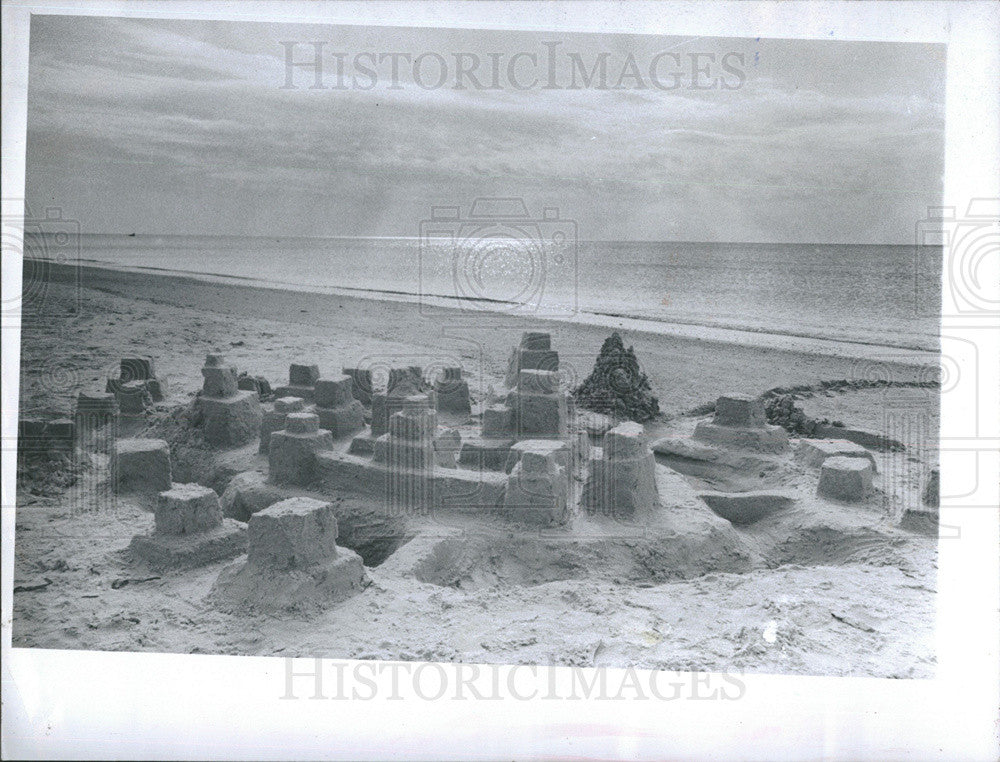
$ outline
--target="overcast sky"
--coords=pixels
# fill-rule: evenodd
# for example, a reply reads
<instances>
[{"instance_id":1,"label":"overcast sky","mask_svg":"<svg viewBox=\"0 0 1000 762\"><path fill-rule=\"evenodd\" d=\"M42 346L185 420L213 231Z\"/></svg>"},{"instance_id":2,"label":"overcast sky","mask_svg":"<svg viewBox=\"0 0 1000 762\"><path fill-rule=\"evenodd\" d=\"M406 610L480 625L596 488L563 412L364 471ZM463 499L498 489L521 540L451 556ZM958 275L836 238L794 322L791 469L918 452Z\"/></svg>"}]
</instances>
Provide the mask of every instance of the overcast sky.
<instances>
[{"instance_id":1,"label":"overcast sky","mask_svg":"<svg viewBox=\"0 0 1000 762\"><path fill-rule=\"evenodd\" d=\"M33 16L30 48L27 195L31 209L58 206L87 232L261 235L417 235L433 204L467 206L478 196L521 196L534 214L551 205L578 222L581 239L869 243L912 243L915 223L940 199L943 167L944 47L932 45L375 28ZM446 85L425 90L413 83L412 65L400 64L399 90L391 88L389 61L378 66L379 78L373 89L312 90L313 73L297 68L287 90L284 41L297 41L295 60L311 60L313 40L324 40L324 85L337 85L334 53L345 53L347 83L357 73L352 57L363 52L439 53L451 67ZM590 67L605 53L612 86L632 54L645 87L625 78L622 89L567 89L571 52ZM545 43L557 43L558 90L537 86L518 91L506 78L507 62L520 51L540 57L534 74L546 78ZM488 86L490 53L502 60L500 90L454 89L454 53L480 56L479 80ZM665 50L683 57L659 59L662 84L670 71L686 72L681 87L663 92L648 77L650 60ZM720 81L736 89L691 90L691 53ZM721 58L729 52L743 55L742 80L720 69ZM431 56L422 70L424 84L436 85L437 61ZM533 75L523 57L519 85Z\"/></svg>"}]
</instances>

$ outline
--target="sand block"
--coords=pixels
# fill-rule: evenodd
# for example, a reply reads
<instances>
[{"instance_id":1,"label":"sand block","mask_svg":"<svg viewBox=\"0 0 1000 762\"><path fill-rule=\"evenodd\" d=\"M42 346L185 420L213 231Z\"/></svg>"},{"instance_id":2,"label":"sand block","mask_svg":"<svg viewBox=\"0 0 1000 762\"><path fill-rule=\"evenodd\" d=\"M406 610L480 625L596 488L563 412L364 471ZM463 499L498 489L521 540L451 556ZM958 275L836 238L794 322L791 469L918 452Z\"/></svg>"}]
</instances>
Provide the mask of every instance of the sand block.
<instances>
[{"instance_id":1,"label":"sand block","mask_svg":"<svg viewBox=\"0 0 1000 762\"><path fill-rule=\"evenodd\" d=\"M154 378L145 381L147 391L149 394L153 402L160 402L164 401L166 392L166 386L164 381Z\"/></svg>"},{"instance_id":2,"label":"sand block","mask_svg":"<svg viewBox=\"0 0 1000 762\"><path fill-rule=\"evenodd\" d=\"M318 416L312 415L313 420L292 424L298 428L310 428L315 425L315 430L298 433L288 430L278 431L271 434L269 453L269 477L272 482L278 484L284 483L302 485L310 484L315 478L315 456L317 452L333 449L333 438L329 431L318 429ZM301 416L310 414L294 413L288 417Z\"/></svg>"},{"instance_id":3,"label":"sand block","mask_svg":"<svg viewBox=\"0 0 1000 762\"><path fill-rule=\"evenodd\" d=\"M134 536L129 548L135 557L144 561L152 568L158 570L192 568L236 557L247 551L247 525L232 519L224 519L214 528L194 534L155 534Z\"/></svg>"},{"instance_id":4,"label":"sand block","mask_svg":"<svg viewBox=\"0 0 1000 762\"><path fill-rule=\"evenodd\" d=\"M493 405L484 409L482 415L482 436L487 439L503 438L508 437L514 432L514 422L513 411L509 405Z\"/></svg>"},{"instance_id":5,"label":"sand block","mask_svg":"<svg viewBox=\"0 0 1000 762\"><path fill-rule=\"evenodd\" d=\"M371 398L372 417L371 426L371 432L374 439L388 432L388 424L390 416L402 409L402 398L390 396L384 392L374 392Z\"/></svg>"},{"instance_id":6,"label":"sand block","mask_svg":"<svg viewBox=\"0 0 1000 762\"><path fill-rule=\"evenodd\" d=\"M270 437L273 432L283 430L286 424L287 414L277 410L263 411L260 432L260 439L258 452L264 454L269 453Z\"/></svg>"},{"instance_id":7,"label":"sand block","mask_svg":"<svg viewBox=\"0 0 1000 762\"><path fill-rule=\"evenodd\" d=\"M294 386L299 386L314 387L320 376L318 365L296 364L290 364L289 375L289 385Z\"/></svg>"},{"instance_id":8,"label":"sand block","mask_svg":"<svg viewBox=\"0 0 1000 762\"><path fill-rule=\"evenodd\" d=\"M634 422L626 422L617 425L605 433L602 444L604 457L610 460L631 459L644 455L647 449L644 439L644 428L641 424Z\"/></svg>"},{"instance_id":9,"label":"sand block","mask_svg":"<svg viewBox=\"0 0 1000 762\"><path fill-rule=\"evenodd\" d=\"M114 394L108 393L88 393L80 392L77 399L76 411L77 415L114 416L117 412L117 402Z\"/></svg>"},{"instance_id":10,"label":"sand block","mask_svg":"<svg viewBox=\"0 0 1000 762\"><path fill-rule=\"evenodd\" d=\"M570 450L566 443L560 440L536 439L532 440L522 440L514 444L510 449L504 471L510 474L518 463L522 463L522 470L528 473L547 472L552 464L563 469L569 467L570 455Z\"/></svg>"},{"instance_id":11,"label":"sand block","mask_svg":"<svg viewBox=\"0 0 1000 762\"><path fill-rule=\"evenodd\" d=\"M340 377L317 380L314 386L314 399L317 405L329 408L334 408L345 406L351 402L355 401L352 394L353 382L350 376L342 375Z\"/></svg>"},{"instance_id":12,"label":"sand block","mask_svg":"<svg viewBox=\"0 0 1000 762\"><path fill-rule=\"evenodd\" d=\"M788 447L788 439L787 432L779 426L767 425L760 427L741 427L717 424L713 422L701 422L695 427L694 438L724 448L742 449L763 452L784 452Z\"/></svg>"},{"instance_id":13,"label":"sand block","mask_svg":"<svg viewBox=\"0 0 1000 762\"><path fill-rule=\"evenodd\" d=\"M836 456L827 459L822 466L817 492L821 496L847 502L858 502L864 499L871 490L873 472L870 462L861 458Z\"/></svg>"},{"instance_id":14,"label":"sand block","mask_svg":"<svg viewBox=\"0 0 1000 762\"><path fill-rule=\"evenodd\" d=\"M305 400L301 397L286 397L277 398L274 403L274 411L286 414L296 412L302 412L305 408Z\"/></svg>"},{"instance_id":15,"label":"sand block","mask_svg":"<svg viewBox=\"0 0 1000 762\"><path fill-rule=\"evenodd\" d=\"M339 601L363 589L367 581L362 559L354 551L336 546L337 523L332 504L306 497L296 497L280 501L252 515L248 524L248 546L246 562L238 561L223 569L212 590L211 598L222 607L258 611L315 610Z\"/></svg>"},{"instance_id":16,"label":"sand block","mask_svg":"<svg viewBox=\"0 0 1000 762\"><path fill-rule=\"evenodd\" d=\"M122 382L155 379L156 377L153 357L133 357L131 358L122 358L120 362L120 378Z\"/></svg>"},{"instance_id":17,"label":"sand block","mask_svg":"<svg viewBox=\"0 0 1000 762\"><path fill-rule=\"evenodd\" d=\"M253 391L262 399L271 395L272 391L270 384L264 376L251 376L248 374L241 374L237 380L238 390Z\"/></svg>"},{"instance_id":18,"label":"sand block","mask_svg":"<svg viewBox=\"0 0 1000 762\"><path fill-rule=\"evenodd\" d=\"M871 463L873 471L877 473L877 466L873 454L862 446L848 440L822 439L802 439L796 450L796 458L811 467L820 467L829 457L852 457L865 458Z\"/></svg>"},{"instance_id":19,"label":"sand block","mask_svg":"<svg viewBox=\"0 0 1000 762\"><path fill-rule=\"evenodd\" d=\"M535 394L523 392L515 392L510 395L508 402L512 409L518 436L526 438L543 438L548 437L565 438L568 431L568 412L566 395L561 393L553 394Z\"/></svg>"},{"instance_id":20,"label":"sand block","mask_svg":"<svg viewBox=\"0 0 1000 762\"><path fill-rule=\"evenodd\" d=\"M435 455L432 439L425 442L416 442L394 437L388 433L376 439L373 455L373 461L394 470L407 470L423 472L433 469L435 462Z\"/></svg>"},{"instance_id":21,"label":"sand block","mask_svg":"<svg viewBox=\"0 0 1000 762\"><path fill-rule=\"evenodd\" d=\"M259 437L263 415L259 400L255 392L247 391L237 391L227 399L202 395L197 398L195 404L204 439L211 444L226 446L239 446Z\"/></svg>"},{"instance_id":22,"label":"sand block","mask_svg":"<svg viewBox=\"0 0 1000 762\"><path fill-rule=\"evenodd\" d=\"M274 391L275 398L283 398L294 397L299 398L307 402L313 402L315 393L314 387L310 386L290 384L278 387Z\"/></svg>"},{"instance_id":23,"label":"sand block","mask_svg":"<svg viewBox=\"0 0 1000 762\"><path fill-rule=\"evenodd\" d=\"M371 432L365 432L353 438L347 452L353 455L366 456L370 456L374 454L375 450L375 444L376 440L371 434Z\"/></svg>"},{"instance_id":24,"label":"sand block","mask_svg":"<svg viewBox=\"0 0 1000 762\"><path fill-rule=\"evenodd\" d=\"M435 465L444 468L457 468L459 456L462 444L462 437L458 430L450 428L446 428L438 431L433 440L433 445Z\"/></svg>"},{"instance_id":25,"label":"sand block","mask_svg":"<svg viewBox=\"0 0 1000 762\"><path fill-rule=\"evenodd\" d=\"M319 416L312 412L300 411L301 412L289 413L286 417L286 431L290 434L316 434L319 430Z\"/></svg>"},{"instance_id":26,"label":"sand block","mask_svg":"<svg viewBox=\"0 0 1000 762\"><path fill-rule=\"evenodd\" d=\"M568 519L567 495L568 487L564 472L552 461L528 450L523 453L521 461L515 465L509 477L505 492L503 512L507 519L528 524L546 526L562 524ZM529 463L535 470L526 470Z\"/></svg>"},{"instance_id":27,"label":"sand block","mask_svg":"<svg viewBox=\"0 0 1000 762\"><path fill-rule=\"evenodd\" d=\"M749 428L764 427L767 423L763 402L760 398L747 395L731 394L721 396L717 399L713 423L719 426L728 426Z\"/></svg>"},{"instance_id":28,"label":"sand block","mask_svg":"<svg viewBox=\"0 0 1000 762\"><path fill-rule=\"evenodd\" d=\"M351 397L348 403L336 408L321 407L318 403L314 410L319 419L319 427L330 431L334 439L340 439L350 435L364 428L364 407L356 400Z\"/></svg>"},{"instance_id":29,"label":"sand block","mask_svg":"<svg viewBox=\"0 0 1000 762\"><path fill-rule=\"evenodd\" d=\"M307 567L330 560L337 554L336 540L338 535L338 527L333 504L306 497L295 497L280 501L254 514L248 523L248 562L254 566L282 570Z\"/></svg>"},{"instance_id":30,"label":"sand block","mask_svg":"<svg viewBox=\"0 0 1000 762\"><path fill-rule=\"evenodd\" d=\"M393 469L417 471L428 471L433 469L435 461L432 439L425 442L417 442L393 437L390 433L388 437L388 444L387 463Z\"/></svg>"},{"instance_id":31,"label":"sand block","mask_svg":"<svg viewBox=\"0 0 1000 762\"><path fill-rule=\"evenodd\" d=\"M485 469L504 472L511 448L515 441L511 438L504 438L490 439L483 437L471 437L463 440L459 456L459 461L461 465L479 470Z\"/></svg>"},{"instance_id":32,"label":"sand block","mask_svg":"<svg viewBox=\"0 0 1000 762\"><path fill-rule=\"evenodd\" d=\"M413 441L430 442L437 432L437 416L435 411L429 408L412 407L404 409L392 415L389 421L389 432L390 436Z\"/></svg>"},{"instance_id":33,"label":"sand block","mask_svg":"<svg viewBox=\"0 0 1000 762\"><path fill-rule=\"evenodd\" d=\"M521 370L534 370L555 371L559 370L559 353L550 349L535 349L520 347L516 347L511 354L505 379L505 384L509 387L515 387L519 382Z\"/></svg>"},{"instance_id":34,"label":"sand block","mask_svg":"<svg viewBox=\"0 0 1000 762\"><path fill-rule=\"evenodd\" d=\"M230 481L220 499L221 509L225 518L232 518L242 522L248 522L251 515L288 497L287 490L268 483L264 474L257 471L249 471L237 474Z\"/></svg>"},{"instance_id":35,"label":"sand block","mask_svg":"<svg viewBox=\"0 0 1000 762\"><path fill-rule=\"evenodd\" d=\"M437 409L444 412L467 414L471 413L471 397L468 384L465 380L448 378L447 371L456 370L461 374L461 369L446 369L444 379L435 382L434 387Z\"/></svg>"},{"instance_id":36,"label":"sand block","mask_svg":"<svg viewBox=\"0 0 1000 762\"><path fill-rule=\"evenodd\" d=\"M112 450L110 464L113 483L117 492L133 491L150 492L160 492L171 489L171 475L170 452L167 442L161 439L127 438L117 440Z\"/></svg>"},{"instance_id":37,"label":"sand block","mask_svg":"<svg viewBox=\"0 0 1000 762\"><path fill-rule=\"evenodd\" d=\"M539 350L549 350L551 347L551 336L548 332L524 331L520 340L519 347L524 349Z\"/></svg>"},{"instance_id":38,"label":"sand block","mask_svg":"<svg viewBox=\"0 0 1000 762\"><path fill-rule=\"evenodd\" d=\"M594 448L595 457L600 452L600 458L591 461L590 467L580 500L581 506L589 512L624 520L647 515L659 508L660 500L656 488L656 463L652 451L645 447L637 454L631 457L625 457L623 448L616 444L619 448L614 458L609 458L607 448ZM610 431L603 437L607 443Z\"/></svg>"},{"instance_id":39,"label":"sand block","mask_svg":"<svg viewBox=\"0 0 1000 762\"><path fill-rule=\"evenodd\" d=\"M751 491L738 493L718 492L699 493L700 498L706 503L713 512L735 525L742 526L751 524L794 504L795 499L792 494L758 491Z\"/></svg>"},{"instance_id":40,"label":"sand block","mask_svg":"<svg viewBox=\"0 0 1000 762\"><path fill-rule=\"evenodd\" d=\"M386 389L387 393L392 396L405 396L422 392L425 388L422 368L418 366L395 367L389 370Z\"/></svg>"},{"instance_id":41,"label":"sand block","mask_svg":"<svg viewBox=\"0 0 1000 762\"><path fill-rule=\"evenodd\" d=\"M152 399L144 381L131 381L133 382L122 383L117 387L116 398L120 413L127 416L143 415L152 404Z\"/></svg>"},{"instance_id":42,"label":"sand block","mask_svg":"<svg viewBox=\"0 0 1000 762\"><path fill-rule=\"evenodd\" d=\"M238 390L237 369L233 366L210 363L206 359L206 364L201 370L203 377L203 394L209 397L226 398L234 396ZM209 355L209 358L217 358L217 355Z\"/></svg>"},{"instance_id":43,"label":"sand block","mask_svg":"<svg viewBox=\"0 0 1000 762\"><path fill-rule=\"evenodd\" d=\"M301 569L282 571L258 568L238 560L223 569L210 593L210 600L221 609L235 613L264 613L275 614L298 613L306 615L315 614L362 591L369 582L360 556L350 549L341 548L336 556L325 562Z\"/></svg>"},{"instance_id":44,"label":"sand block","mask_svg":"<svg viewBox=\"0 0 1000 762\"><path fill-rule=\"evenodd\" d=\"M352 368L342 368L342 374L349 376L352 380L352 396L365 406L370 406L371 402L371 396L374 390L373 385L372 371L370 369Z\"/></svg>"},{"instance_id":45,"label":"sand block","mask_svg":"<svg viewBox=\"0 0 1000 762\"><path fill-rule=\"evenodd\" d=\"M220 525L223 517L219 498L213 489L194 483L189 484L173 484L169 490L160 492L155 509L155 532L161 534L193 534L210 530Z\"/></svg>"}]
</instances>

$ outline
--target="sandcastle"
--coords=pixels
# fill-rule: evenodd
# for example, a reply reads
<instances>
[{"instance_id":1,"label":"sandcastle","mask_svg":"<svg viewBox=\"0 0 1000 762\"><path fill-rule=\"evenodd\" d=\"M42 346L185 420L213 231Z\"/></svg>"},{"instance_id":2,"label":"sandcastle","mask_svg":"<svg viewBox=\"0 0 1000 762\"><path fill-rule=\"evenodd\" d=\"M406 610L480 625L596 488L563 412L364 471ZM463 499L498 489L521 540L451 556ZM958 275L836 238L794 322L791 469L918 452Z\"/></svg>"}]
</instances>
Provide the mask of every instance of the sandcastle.
<instances>
[{"instance_id":1,"label":"sandcastle","mask_svg":"<svg viewBox=\"0 0 1000 762\"><path fill-rule=\"evenodd\" d=\"M272 410L264 410L261 422L259 452L266 455L269 451L271 433L285 428L287 415L294 412L302 412L305 408L305 401L297 397L282 397L274 401Z\"/></svg>"},{"instance_id":2,"label":"sandcastle","mask_svg":"<svg viewBox=\"0 0 1000 762\"><path fill-rule=\"evenodd\" d=\"M278 484L310 485L316 477L316 464L315 455L318 451L333 449L333 438L329 431L319 428L319 416L310 412L293 412L286 415L285 429L271 433L269 451L269 473L271 481Z\"/></svg>"},{"instance_id":3,"label":"sandcastle","mask_svg":"<svg viewBox=\"0 0 1000 762\"><path fill-rule=\"evenodd\" d=\"M715 414L712 421L699 423L695 430L694 437L699 440L724 447L747 449L764 452L780 452L788 448L788 439L787 432L779 426L767 424L763 403L760 399L744 395L731 394L719 397L716 403Z\"/></svg>"},{"instance_id":4,"label":"sandcastle","mask_svg":"<svg viewBox=\"0 0 1000 762\"><path fill-rule=\"evenodd\" d=\"M367 582L362 559L354 551L337 546L338 527L332 504L306 497L294 497L276 503L252 515L247 526L247 558L223 569L210 595L225 608L261 611L301 610L333 604L361 590Z\"/></svg>"},{"instance_id":5,"label":"sandcastle","mask_svg":"<svg viewBox=\"0 0 1000 762\"><path fill-rule=\"evenodd\" d=\"M352 378L352 396L357 400L365 407L370 407L373 390L373 379L371 369L355 368L343 368L342 373Z\"/></svg>"},{"instance_id":6,"label":"sandcastle","mask_svg":"<svg viewBox=\"0 0 1000 762\"><path fill-rule=\"evenodd\" d=\"M611 517L628 519L638 516L649 515L659 504L655 476L655 464L654 455L643 439L644 430L641 424L628 422L618 425L605 433L599 458L592 459L590 473L584 488L581 503L587 511Z\"/></svg>"},{"instance_id":7,"label":"sandcastle","mask_svg":"<svg viewBox=\"0 0 1000 762\"><path fill-rule=\"evenodd\" d=\"M157 378L153 359L148 357L121 358L118 378L107 378L105 392L115 395L121 415L142 415L154 402L162 402L165 397L165 383Z\"/></svg>"},{"instance_id":8,"label":"sandcastle","mask_svg":"<svg viewBox=\"0 0 1000 762\"><path fill-rule=\"evenodd\" d=\"M135 536L130 545L132 554L155 569L186 568L207 564L234 557L243 553L246 548L246 525L232 519L223 517L218 495L212 490L197 484L173 484L169 489L159 493L154 513L155 527L153 533Z\"/></svg>"},{"instance_id":9,"label":"sandcastle","mask_svg":"<svg viewBox=\"0 0 1000 762\"><path fill-rule=\"evenodd\" d=\"M314 385L315 412L319 419L320 427L330 432L334 439L339 439L355 433L364 427L364 410L362 404L352 396L353 381L349 374L330 379L317 379Z\"/></svg>"},{"instance_id":10,"label":"sandcastle","mask_svg":"<svg viewBox=\"0 0 1000 762\"><path fill-rule=\"evenodd\" d=\"M201 371L204 379L202 390L195 402L196 419L206 441L212 444L227 446L236 446L244 444L258 437L262 419L262 412L256 391L238 390L236 367L228 365L220 354L209 354Z\"/></svg>"},{"instance_id":11,"label":"sandcastle","mask_svg":"<svg viewBox=\"0 0 1000 762\"><path fill-rule=\"evenodd\" d=\"M314 401L315 385L320 377L319 366L314 364L292 363L289 369L289 384L273 389L275 398L290 397L297 397L310 402Z\"/></svg>"},{"instance_id":12,"label":"sandcastle","mask_svg":"<svg viewBox=\"0 0 1000 762\"><path fill-rule=\"evenodd\" d=\"M116 492L135 492L157 493L171 488L171 466L169 445L165 440L150 438L125 438L116 441L111 452L110 467L113 487Z\"/></svg>"},{"instance_id":13,"label":"sandcastle","mask_svg":"<svg viewBox=\"0 0 1000 762\"><path fill-rule=\"evenodd\" d=\"M434 390L437 400L437 409L442 412L465 414L471 413L471 398L468 383L463 377L461 367L447 367L442 370L440 375L434 382Z\"/></svg>"}]
</instances>

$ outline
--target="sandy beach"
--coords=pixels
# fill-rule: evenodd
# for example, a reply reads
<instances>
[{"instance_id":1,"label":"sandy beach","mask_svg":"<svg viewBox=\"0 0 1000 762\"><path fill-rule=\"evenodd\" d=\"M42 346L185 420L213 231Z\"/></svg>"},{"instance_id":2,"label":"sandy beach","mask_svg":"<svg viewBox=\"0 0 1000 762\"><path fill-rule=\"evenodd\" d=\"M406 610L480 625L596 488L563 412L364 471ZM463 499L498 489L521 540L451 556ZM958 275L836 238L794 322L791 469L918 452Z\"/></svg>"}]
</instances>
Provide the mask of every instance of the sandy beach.
<instances>
[{"instance_id":1,"label":"sandy beach","mask_svg":"<svg viewBox=\"0 0 1000 762\"><path fill-rule=\"evenodd\" d=\"M770 388L837 380L885 379L897 383L935 379L937 356L931 352L875 345L689 326L657 326L657 333L629 329L630 321L609 319L606 326L466 312L424 314L419 304L216 283L184 276L53 265L41 310L25 315L22 339L21 402L24 410L55 409L70 412L77 391L103 386L105 377L115 374L119 357L131 351L155 356L160 375L167 380L171 401L183 401L200 386L200 364L206 351L221 350L242 370L279 382L286 378L289 363L301 359L316 363L326 372L348 367L403 365L444 366L456 359L471 374L474 393L501 384L510 349L524 330L546 330L560 347L560 365L568 384L589 374L602 342L614 328L633 346L667 416L681 414L736 388L759 394ZM96 368L93 358L106 358L107 364Z\"/></svg>"},{"instance_id":2,"label":"sandy beach","mask_svg":"<svg viewBox=\"0 0 1000 762\"><path fill-rule=\"evenodd\" d=\"M931 675L936 540L904 529L876 502L834 514L811 505L741 531L706 509L680 475L658 465L659 493L672 505L651 539L607 532L600 524L577 523L585 540L579 548L551 538L459 521L429 531L427 525L410 524L392 542L397 552L370 568L372 583L364 593L319 616L250 618L216 610L204 601L223 563L167 576L141 570L125 551L131 536L152 526L148 505L127 496L109 506L82 491L18 496L14 645L43 647L217 653L317 655L335 657L728 670L913 677ZM419 305L208 283L186 278L85 268L76 283L71 271L59 271L45 289L42 309L23 318L20 398L24 415L68 413L77 392L101 389L124 355L152 355L168 393L154 420L191 401L201 384L200 366L207 352L221 352L240 369L282 384L290 362L305 361L335 372L344 366L463 365L475 399L501 386L510 348L525 329L550 331L569 380L588 374L608 327L479 317L475 322L422 317ZM880 364L871 346L842 344L811 352L777 348L778 338L747 334L732 339L625 332L660 401L662 417L646 426L651 435L683 431L695 421L684 414L733 388L751 391L878 375L902 382L927 380L928 368L918 353ZM811 416L851 412L846 424L878 430L885 389L818 393L806 401ZM267 469L255 446L232 451L212 485L221 493L234 471ZM917 389L936 423L936 390ZM802 474L784 477L783 488L807 490ZM338 510L350 513L357 497L338 497ZM887 454L875 454L883 471L890 470Z\"/></svg>"}]
</instances>

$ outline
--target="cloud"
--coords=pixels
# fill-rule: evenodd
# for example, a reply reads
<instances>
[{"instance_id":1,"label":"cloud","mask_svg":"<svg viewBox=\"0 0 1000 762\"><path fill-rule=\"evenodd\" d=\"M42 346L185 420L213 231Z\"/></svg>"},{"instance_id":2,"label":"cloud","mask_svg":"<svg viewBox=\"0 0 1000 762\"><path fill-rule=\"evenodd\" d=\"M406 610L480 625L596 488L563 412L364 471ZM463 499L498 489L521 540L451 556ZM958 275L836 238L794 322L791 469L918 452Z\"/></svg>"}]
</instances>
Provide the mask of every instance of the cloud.
<instances>
[{"instance_id":1,"label":"cloud","mask_svg":"<svg viewBox=\"0 0 1000 762\"><path fill-rule=\"evenodd\" d=\"M399 89L320 91L281 89L285 76L282 39L329 39L343 50L476 50L483 57L504 43L506 55L531 42L540 51L539 37L456 30L413 30L381 36L377 30L224 22L182 22L35 17L30 59L28 177L29 196L58 200L98 229L206 233L399 235L411 232L431 203L467 203L476 196L507 193L556 204L587 224L587 237L724 239L903 241L922 207L938 203L943 154L943 111L937 68L914 84L913 66L899 66L908 79L888 75L881 88L868 77L854 94L844 82L809 73L810 59L770 70L748 69L745 86L735 90L420 90L406 74ZM565 41L566 51L668 50L670 39L582 35ZM860 43L837 43L845 66L877 61L883 52ZM720 54L739 41L696 41L683 45L713 45ZM856 202L859 197L879 199L867 209Z\"/></svg>"}]
</instances>

